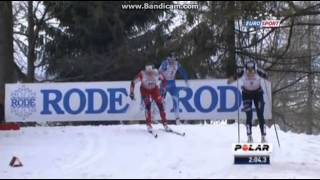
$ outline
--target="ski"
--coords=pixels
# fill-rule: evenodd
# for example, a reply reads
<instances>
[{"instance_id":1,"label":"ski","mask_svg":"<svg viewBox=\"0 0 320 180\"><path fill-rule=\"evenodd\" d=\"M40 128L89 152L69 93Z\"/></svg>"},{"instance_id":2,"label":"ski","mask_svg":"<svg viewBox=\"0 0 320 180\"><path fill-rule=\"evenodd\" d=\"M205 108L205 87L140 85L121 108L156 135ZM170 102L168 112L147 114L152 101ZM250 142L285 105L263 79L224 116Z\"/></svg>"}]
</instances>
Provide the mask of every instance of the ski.
<instances>
[{"instance_id":1,"label":"ski","mask_svg":"<svg viewBox=\"0 0 320 180\"><path fill-rule=\"evenodd\" d=\"M180 136L184 137L186 134L185 132L181 132L175 131L171 129L170 130L160 129L165 132L174 134Z\"/></svg>"}]
</instances>

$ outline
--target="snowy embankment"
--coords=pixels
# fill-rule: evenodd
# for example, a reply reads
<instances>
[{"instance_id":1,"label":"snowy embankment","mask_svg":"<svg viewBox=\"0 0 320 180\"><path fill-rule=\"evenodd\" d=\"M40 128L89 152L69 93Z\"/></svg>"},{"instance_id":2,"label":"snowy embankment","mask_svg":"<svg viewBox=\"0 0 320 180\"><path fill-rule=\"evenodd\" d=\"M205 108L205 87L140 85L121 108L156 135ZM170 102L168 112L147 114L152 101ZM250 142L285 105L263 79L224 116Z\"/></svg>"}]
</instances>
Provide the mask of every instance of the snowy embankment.
<instances>
[{"instance_id":1,"label":"snowy embankment","mask_svg":"<svg viewBox=\"0 0 320 180\"><path fill-rule=\"evenodd\" d=\"M130 126L92 126L70 127L37 127L23 128L18 132L0 132L0 178L320 178L320 137L280 132L282 147L278 147L273 128L268 130L268 141L274 145L274 150L271 160L271 165L234 165L231 145L237 141L237 125L188 125L172 126L173 129L186 132L186 137L181 137L176 135L158 131L158 140L146 132L144 125L132 125ZM17 168L11 168L8 164L13 156L17 156L23 163L23 167ZM255 140L260 140L258 128L254 128ZM244 127L241 127L242 141L246 140ZM161 129L161 125L156 125L154 129Z\"/></svg>"}]
</instances>

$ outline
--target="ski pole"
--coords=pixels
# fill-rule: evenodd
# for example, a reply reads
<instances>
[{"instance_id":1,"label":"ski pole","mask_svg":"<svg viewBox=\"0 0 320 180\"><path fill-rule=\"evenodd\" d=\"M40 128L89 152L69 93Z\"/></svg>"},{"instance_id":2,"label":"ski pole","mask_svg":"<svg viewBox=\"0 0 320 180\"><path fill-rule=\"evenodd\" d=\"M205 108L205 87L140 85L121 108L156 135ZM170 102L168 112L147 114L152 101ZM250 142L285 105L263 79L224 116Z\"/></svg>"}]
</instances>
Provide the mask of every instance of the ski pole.
<instances>
[{"instance_id":1,"label":"ski pole","mask_svg":"<svg viewBox=\"0 0 320 180\"><path fill-rule=\"evenodd\" d=\"M279 148L281 148L280 140L278 134L278 132L276 126L275 120L274 118L273 123L275 132ZM271 104L271 100L269 96L269 92L266 84L266 80L264 78L264 82L267 95L270 106Z\"/></svg>"},{"instance_id":2,"label":"ski pole","mask_svg":"<svg viewBox=\"0 0 320 180\"><path fill-rule=\"evenodd\" d=\"M238 122L238 143L240 143L240 111L239 110L241 107L242 106L238 107L238 112L237 110L238 116L237 114ZM239 91L239 80L237 80L237 88ZM241 96L237 97L238 99L237 98L238 102L240 102L240 98L239 97Z\"/></svg>"}]
</instances>

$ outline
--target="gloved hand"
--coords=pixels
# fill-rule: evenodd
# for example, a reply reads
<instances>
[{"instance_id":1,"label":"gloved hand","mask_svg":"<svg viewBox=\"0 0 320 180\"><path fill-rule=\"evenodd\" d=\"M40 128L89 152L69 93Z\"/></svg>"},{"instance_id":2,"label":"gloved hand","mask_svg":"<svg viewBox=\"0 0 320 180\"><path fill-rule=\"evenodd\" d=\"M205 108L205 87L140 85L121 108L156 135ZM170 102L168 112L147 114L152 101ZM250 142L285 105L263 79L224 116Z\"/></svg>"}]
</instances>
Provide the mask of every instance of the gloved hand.
<instances>
[{"instance_id":1,"label":"gloved hand","mask_svg":"<svg viewBox=\"0 0 320 180\"><path fill-rule=\"evenodd\" d=\"M130 95L131 100L135 100L135 96L133 92L131 92Z\"/></svg>"}]
</instances>

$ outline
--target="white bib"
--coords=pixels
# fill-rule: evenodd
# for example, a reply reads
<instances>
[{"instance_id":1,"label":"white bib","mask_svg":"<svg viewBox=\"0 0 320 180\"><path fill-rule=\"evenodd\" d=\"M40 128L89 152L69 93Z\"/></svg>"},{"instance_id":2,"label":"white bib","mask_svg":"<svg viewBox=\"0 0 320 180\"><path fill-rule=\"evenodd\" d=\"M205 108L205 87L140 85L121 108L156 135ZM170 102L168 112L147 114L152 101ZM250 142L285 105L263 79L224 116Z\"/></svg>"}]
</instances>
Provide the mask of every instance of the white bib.
<instances>
[{"instance_id":1,"label":"white bib","mask_svg":"<svg viewBox=\"0 0 320 180\"><path fill-rule=\"evenodd\" d=\"M252 91L258 90L261 86L261 77L257 74L253 75L255 76L250 77L246 74L248 73L244 73L243 80L243 86L245 90Z\"/></svg>"},{"instance_id":2,"label":"white bib","mask_svg":"<svg viewBox=\"0 0 320 180\"><path fill-rule=\"evenodd\" d=\"M148 73L144 71L142 71L142 76L141 83L142 81L142 86L147 89L153 89L158 86L157 85L159 78L159 72L156 70L154 70L150 73Z\"/></svg>"}]
</instances>

